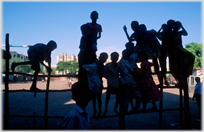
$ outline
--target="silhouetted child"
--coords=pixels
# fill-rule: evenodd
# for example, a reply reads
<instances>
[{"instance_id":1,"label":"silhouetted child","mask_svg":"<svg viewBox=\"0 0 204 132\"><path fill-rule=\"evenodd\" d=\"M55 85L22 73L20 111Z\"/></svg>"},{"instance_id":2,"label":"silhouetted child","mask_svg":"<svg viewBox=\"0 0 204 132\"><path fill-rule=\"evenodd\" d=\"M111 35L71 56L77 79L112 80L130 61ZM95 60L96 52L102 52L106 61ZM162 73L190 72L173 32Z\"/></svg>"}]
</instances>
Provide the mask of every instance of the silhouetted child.
<instances>
[{"instance_id":1,"label":"silhouetted child","mask_svg":"<svg viewBox=\"0 0 204 132\"><path fill-rule=\"evenodd\" d=\"M142 70L141 76L141 80L140 80L143 85L143 106L142 110L146 110L146 104L148 103L152 103L153 105L152 109L150 110L157 110L157 108L155 102L159 100L163 96L161 92L160 92L153 79L151 73L151 65L153 65L149 62L148 61L148 56L146 52L147 51L140 51L139 54L139 56L141 56L142 63L141 64L141 72Z\"/></svg>"},{"instance_id":2,"label":"silhouetted child","mask_svg":"<svg viewBox=\"0 0 204 132\"><path fill-rule=\"evenodd\" d=\"M109 74L107 83L108 85L106 93L105 108L105 110L102 116L105 116L107 112L108 104L110 99L110 95L113 94L117 95L116 96L116 100L115 104L114 111L116 114L119 114L117 110L116 110L119 104L119 84L120 86L119 77L119 67L117 62L119 55L117 52L112 52L111 54L111 58L112 62L106 64L107 69Z\"/></svg>"},{"instance_id":3,"label":"silhouetted child","mask_svg":"<svg viewBox=\"0 0 204 132\"><path fill-rule=\"evenodd\" d=\"M121 100L124 104L125 102L125 107L123 111L124 112L126 113L127 111L128 105L131 98L134 97L137 99L141 99L142 94L140 89L136 82L135 83L134 76L134 71L129 61L130 59L130 52L127 50L123 50L122 54L122 58L120 64L120 76L122 92L121 91L122 95Z\"/></svg>"},{"instance_id":4,"label":"silhouetted child","mask_svg":"<svg viewBox=\"0 0 204 132\"><path fill-rule=\"evenodd\" d=\"M82 38L81 36L80 44L79 49L80 47L80 53L79 51L78 57L79 67L83 67L82 66L87 56L88 51L89 52L93 52L96 53L97 49L97 38L98 40L101 36L102 29L101 25L96 23L96 22L98 18L98 13L95 11L92 12L90 18L91 16L92 21L91 23L87 23L81 26Z\"/></svg>"},{"instance_id":5,"label":"silhouetted child","mask_svg":"<svg viewBox=\"0 0 204 132\"><path fill-rule=\"evenodd\" d=\"M127 49L130 54L130 58L129 61L134 71L134 75L133 77L135 81L138 85L138 87L140 82L139 81L140 70L137 65L136 62L137 64L137 59L138 55L133 52L134 46L135 45L131 42L127 42L129 43L126 43L125 48L126 46L126 51ZM132 110L132 112L139 109L140 107L141 100L140 99L136 99L135 104L135 108L133 105L133 99L130 99L130 103L132 108L131 112ZM134 98L136 97L131 97Z\"/></svg>"},{"instance_id":6,"label":"silhouetted child","mask_svg":"<svg viewBox=\"0 0 204 132\"><path fill-rule=\"evenodd\" d=\"M90 91L94 94L100 94L101 88L100 90L101 86L101 82L99 77L97 65L96 58L95 54L92 52L90 52L87 57L85 63L84 65L83 63L83 67L86 71L87 76L88 80L88 84L89 90Z\"/></svg>"},{"instance_id":7,"label":"silhouetted child","mask_svg":"<svg viewBox=\"0 0 204 132\"><path fill-rule=\"evenodd\" d=\"M98 113L97 118L100 118L101 116L101 108L102 104L101 100L101 96L103 88L103 83L102 79L103 77L107 79L109 75L108 76L108 71L106 66L104 64L106 61L108 57L108 54L104 52L102 52L99 57L99 59L97 63L98 72L101 83L100 92L95 94L95 98L93 98L92 103L93 103L94 113L92 117L96 117L96 111L97 113L96 106L96 98L98 101L98 105L99 109Z\"/></svg>"},{"instance_id":8,"label":"silhouetted child","mask_svg":"<svg viewBox=\"0 0 204 132\"><path fill-rule=\"evenodd\" d=\"M34 91L37 90L41 90L36 87L37 76L40 71L40 64L41 64L46 67L47 71L50 72L52 71L51 66L51 53L55 48L56 50L57 46L56 42L51 40L51 42L50 40L46 46L46 44L38 43L30 47L29 48L27 52L28 54L28 58L30 61L15 63L14 61L11 66L12 71L14 72L15 67L19 65L23 65L32 64L31 69L35 70L33 82L30 88L30 90ZM48 66L44 64L44 62L42 61L44 61L48 62Z\"/></svg>"},{"instance_id":9,"label":"silhouetted child","mask_svg":"<svg viewBox=\"0 0 204 132\"><path fill-rule=\"evenodd\" d=\"M200 77L196 77L195 80L197 83L195 86L194 94L192 99L193 101L196 97L196 101L199 109L199 117L201 117L201 105L202 101L201 103L202 96L201 98L202 92L201 90L202 86L200 81Z\"/></svg>"},{"instance_id":10,"label":"silhouetted child","mask_svg":"<svg viewBox=\"0 0 204 132\"><path fill-rule=\"evenodd\" d=\"M74 84L73 84L71 89L72 91L72 98L76 103L74 107L65 117L62 123L62 127L65 129L70 130L89 130L90 128L90 120L89 115L85 108L88 104L91 98L90 99L90 94L86 87L89 87L78 82Z\"/></svg>"},{"instance_id":11,"label":"silhouetted child","mask_svg":"<svg viewBox=\"0 0 204 132\"><path fill-rule=\"evenodd\" d=\"M96 52L97 50L97 38L98 40L101 36L102 28L100 24L96 24L98 23L96 22L98 18L98 13L95 11L92 12L90 17L92 21L91 23L87 23L88 27L89 27L90 35L90 39L92 43L92 50L93 48Z\"/></svg>"},{"instance_id":12,"label":"silhouetted child","mask_svg":"<svg viewBox=\"0 0 204 132\"><path fill-rule=\"evenodd\" d=\"M195 56L191 53L185 49L183 48L182 44L182 40L181 35L186 36L188 35L187 32L179 21L176 21L173 26L172 37L172 43L170 45L171 53L169 57L170 70L175 79L179 82L179 75L186 77L186 80L188 76L192 74L194 61L195 60ZM183 30L180 30L181 29Z\"/></svg>"}]
</instances>

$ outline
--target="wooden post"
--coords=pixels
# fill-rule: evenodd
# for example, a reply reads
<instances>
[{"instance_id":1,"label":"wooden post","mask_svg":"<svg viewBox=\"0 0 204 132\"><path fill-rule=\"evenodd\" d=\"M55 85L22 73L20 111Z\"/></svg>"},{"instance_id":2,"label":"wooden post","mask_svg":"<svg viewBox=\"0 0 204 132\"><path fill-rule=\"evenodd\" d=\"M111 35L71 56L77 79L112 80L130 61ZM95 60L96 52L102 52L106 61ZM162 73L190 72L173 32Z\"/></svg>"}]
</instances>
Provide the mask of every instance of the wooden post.
<instances>
[{"instance_id":1,"label":"wooden post","mask_svg":"<svg viewBox=\"0 0 204 132\"><path fill-rule=\"evenodd\" d=\"M7 58L8 57L10 52L8 51L10 50L9 43L9 34L6 34L6 41L5 39L6 43L6 71L5 82L5 90L4 105L4 130L9 128L8 122L9 114L9 104L8 101L9 103L8 92L9 86L8 88L9 74L9 58Z\"/></svg>"},{"instance_id":2,"label":"wooden post","mask_svg":"<svg viewBox=\"0 0 204 132\"><path fill-rule=\"evenodd\" d=\"M47 116L48 114L48 96L49 90L50 76L50 72L48 72L48 76L47 81L46 90L45 103L45 115L44 113L45 126L46 130L48 127L48 120Z\"/></svg>"},{"instance_id":3,"label":"wooden post","mask_svg":"<svg viewBox=\"0 0 204 132\"><path fill-rule=\"evenodd\" d=\"M162 121L163 107L163 96L160 101L160 105L159 114L159 129L162 129ZM163 95L163 75L166 75L162 73L165 71L161 71L161 78L159 78L160 80L160 90Z\"/></svg>"},{"instance_id":4,"label":"wooden post","mask_svg":"<svg viewBox=\"0 0 204 132\"><path fill-rule=\"evenodd\" d=\"M125 101L124 92L122 91L124 91L122 86L120 86L120 106L119 121L119 129L124 130L125 128L125 108L126 110L125 105Z\"/></svg>"},{"instance_id":5,"label":"wooden post","mask_svg":"<svg viewBox=\"0 0 204 132\"><path fill-rule=\"evenodd\" d=\"M180 96L180 100L179 105L180 103L180 110L179 108L180 114L180 126L182 130L184 128L183 123L183 102L182 89L182 79L180 79L179 82L179 88Z\"/></svg>"},{"instance_id":6,"label":"wooden post","mask_svg":"<svg viewBox=\"0 0 204 132\"><path fill-rule=\"evenodd\" d=\"M184 105L185 111L184 109L185 119L185 128L188 130L192 130L192 123L190 111L189 104L189 97L188 88L187 81L187 77L182 77L182 79L184 86L183 84L184 88L183 86L184 92Z\"/></svg>"}]
</instances>

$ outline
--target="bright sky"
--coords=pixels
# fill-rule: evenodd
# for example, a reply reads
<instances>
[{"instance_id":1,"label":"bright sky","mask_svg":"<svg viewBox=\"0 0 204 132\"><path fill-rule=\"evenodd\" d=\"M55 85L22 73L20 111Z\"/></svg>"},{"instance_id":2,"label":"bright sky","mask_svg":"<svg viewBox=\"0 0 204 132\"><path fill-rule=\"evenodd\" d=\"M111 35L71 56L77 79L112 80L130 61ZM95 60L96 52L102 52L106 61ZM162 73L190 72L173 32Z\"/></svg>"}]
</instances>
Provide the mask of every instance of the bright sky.
<instances>
[{"instance_id":1,"label":"bright sky","mask_svg":"<svg viewBox=\"0 0 204 132\"><path fill-rule=\"evenodd\" d=\"M99 13L99 18L96 22L102 26L102 32L101 37L98 41L98 47L97 56L102 52L107 52L110 56L110 53L116 51L121 55L122 50L124 50L127 39L122 27L126 24L129 35L133 33L131 29L130 25L133 20L137 20L141 24L145 24L148 30L152 29L159 30L162 24L166 23L170 18L181 22L183 26L188 32L188 36L182 36L183 45L193 42L202 43L201 37L202 25L202 2L198 1L192 2L185 1L177 2L141 2L137 1L125 2L75 2L64 1L58 2L54 1L42 2L25 2L27 1L19 2L9 2L5 1L1 3L2 5L2 44L5 44L5 36L7 32L11 35L9 40L11 45L33 45L37 43L42 43L46 44L50 40L56 41L58 45L57 49L52 52L52 65L56 65L57 57L58 53L67 53L67 55L78 55L81 35L80 26L88 22L91 22L90 13L95 10ZM17 51L18 53L27 55L27 48L17 48L11 47L10 51Z\"/></svg>"}]
</instances>

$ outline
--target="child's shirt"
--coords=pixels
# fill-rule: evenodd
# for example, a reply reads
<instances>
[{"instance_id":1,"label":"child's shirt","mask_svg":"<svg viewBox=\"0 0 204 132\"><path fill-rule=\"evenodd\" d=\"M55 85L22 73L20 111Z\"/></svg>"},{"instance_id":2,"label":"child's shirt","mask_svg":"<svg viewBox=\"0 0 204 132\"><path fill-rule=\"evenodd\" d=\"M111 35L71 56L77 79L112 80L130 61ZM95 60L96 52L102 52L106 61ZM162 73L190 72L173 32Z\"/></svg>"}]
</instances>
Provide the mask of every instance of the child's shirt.
<instances>
[{"instance_id":1,"label":"child's shirt","mask_svg":"<svg viewBox=\"0 0 204 132\"><path fill-rule=\"evenodd\" d=\"M118 64L114 65L113 65L111 61L110 63L106 64L106 66L108 70L109 75L108 80L108 87L120 88L119 87L119 69Z\"/></svg>"},{"instance_id":2,"label":"child's shirt","mask_svg":"<svg viewBox=\"0 0 204 132\"><path fill-rule=\"evenodd\" d=\"M101 83L98 73L97 68L97 64L95 63L91 63L93 64L84 64L83 66L84 70L85 68L87 72L88 82L89 90L96 92L94 93L99 93L100 91Z\"/></svg>"},{"instance_id":3,"label":"child's shirt","mask_svg":"<svg viewBox=\"0 0 204 132\"><path fill-rule=\"evenodd\" d=\"M137 61L137 54L134 53L130 55L130 61L129 61L133 69L136 68L137 68L137 63L136 65Z\"/></svg>"},{"instance_id":4,"label":"child's shirt","mask_svg":"<svg viewBox=\"0 0 204 132\"><path fill-rule=\"evenodd\" d=\"M195 87L195 92L193 93L197 94L200 94L200 96L202 92L201 91L201 83L200 82L196 84Z\"/></svg>"},{"instance_id":5,"label":"child's shirt","mask_svg":"<svg viewBox=\"0 0 204 132\"><path fill-rule=\"evenodd\" d=\"M133 72L134 71L129 61L124 59L121 59L120 66L120 74L121 84L129 84L136 85L136 83L133 78L133 77L130 72Z\"/></svg>"},{"instance_id":6,"label":"child's shirt","mask_svg":"<svg viewBox=\"0 0 204 132\"><path fill-rule=\"evenodd\" d=\"M77 104L75 104L74 109L71 110L65 117L63 121L62 126L63 127L68 130L78 129L79 130L89 130L90 128L90 121L88 112L85 109L85 111L80 108Z\"/></svg>"}]
</instances>

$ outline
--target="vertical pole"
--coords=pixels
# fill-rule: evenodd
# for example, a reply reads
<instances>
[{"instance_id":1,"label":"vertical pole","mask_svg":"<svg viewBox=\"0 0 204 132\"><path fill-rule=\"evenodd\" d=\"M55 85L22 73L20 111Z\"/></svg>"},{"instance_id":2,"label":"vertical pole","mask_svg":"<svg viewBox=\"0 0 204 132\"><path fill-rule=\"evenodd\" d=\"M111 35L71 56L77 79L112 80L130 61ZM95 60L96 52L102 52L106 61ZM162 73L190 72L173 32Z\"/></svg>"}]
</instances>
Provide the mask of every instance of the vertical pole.
<instances>
[{"instance_id":1,"label":"vertical pole","mask_svg":"<svg viewBox=\"0 0 204 132\"><path fill-rule=\"evenodd\" d=\"M36 110L36 91L34 91L34 109L33 116L34 114L33 121L33 127L35 127L35 122Z\"/></svg>"},{"instance_id":2,"label":"vertical pole","mask_svg":"<svg viewBox=\"0 0 204 132\"><path fill-rule=\"evenodd\" d=\"M184 86L183 84L184 88L183 86L184 90L184 106L185 112L184 110L185 118L185 128L188 130L192 130L192 123L190 111L189 104L189 97L188 88L187 81L187 77L182 77L182 79Z\"/></svg>"},{"instance_id":3,"label":"vertical pole","mask_svg":"<svg viewBox=\"0 0 204 132\"><path fill-rule=\"evenodd\" d=\"M123 86L120 85L120 106L119 121L119 129L124 130L125 128L125 109L126 111L125 104L125 100Z\"/></svg>"},{"instance_id":4,"label":"vertical pole","mask_svg":"<svg viewBox=\"0 0 204 132\"><path fill-rule=\"evenodd\" d=\"M45 112L44 116L45 122L45 127L47 130L48 126L48 120L47 116L48 110L48 94L49 90L50 76L50 72L48 72L48 76L47 81L46 90L45 103Z\"/></svg>"},{"instance_id":5,"label":"vertical pole","mask_svg":"<svg viewBox=\"0 0 204 132\"><path fill-rule=\"evenodd\" d=\"M181 129L184 129L183 122L183 102L182 89L182 80L180 77L179 84L180 98L180 103L179 101L180 107L180 111L179 109L180 113L180 125Z\"/></svg>"},{"instance_id":6,"label":"vertical pole","mask_svg":"<svg viewBox=\"0 0 204 132\"><path fill-rule=\"evenodd\" d=\"M6 43L6 69L5 84L5 90L4 105L4 130L9 128L8 122L9 114L9 104L8 101L9 103L8 95L9 97L8 92L9 86L8 88L9 74L9 58L7 58L9 55L9 48L10 50L9 43L9 34L6 34L6 41L5 39Z\"/></svg>"},{"instance_id":7,"label":"vertical pole","mask_svg":"<svg viewBox=\"0 0 204 132\"><path fill-rule=\"evenodd\" d=\"M163 96L160 101L160 105L159 114L159 128L161 131L162 127L162 121L163 107ZM160 81L160 90L163 95L163 75L166 75L162 73L165 71L162 71Z\"/></svg>"}]
</instances>

